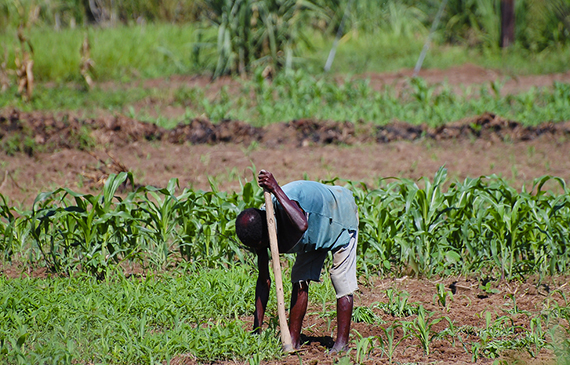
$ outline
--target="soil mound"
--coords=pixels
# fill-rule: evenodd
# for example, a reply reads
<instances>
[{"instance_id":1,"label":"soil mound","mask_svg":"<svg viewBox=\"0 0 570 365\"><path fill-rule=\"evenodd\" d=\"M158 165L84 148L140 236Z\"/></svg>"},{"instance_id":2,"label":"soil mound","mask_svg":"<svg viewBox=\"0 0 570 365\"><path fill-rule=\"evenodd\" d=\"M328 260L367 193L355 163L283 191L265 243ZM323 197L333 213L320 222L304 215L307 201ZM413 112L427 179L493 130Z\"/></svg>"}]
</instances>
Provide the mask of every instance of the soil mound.
<instances>
[{"instance_id":1,"label":"soil mound","mask_svg":"<svg viewBox=\"0 0 570 365\"><path fill-rule=\"evenodd\" d=\"M436 127L425 125L415 125L399 121L380 126L364 122L349 122L323 121L312 119L304 119L270 125L263 127L255 127L245 122L236 120L224 120L219 123L214 123L206 118L200 117L181 123L171 130L120 115L115 116L81 120L67 115L57 115L38 112L26 113L16 110L0 113L0 144L6 153L21 152L32 154L35 147L42 146L43 151L51 151L64 148L71 149L87 149L94 144L108 146L121 146L140 140L155 140L173 143L212 144L223 143L249 144L256 142L269 147L281 145L307 146L312 145L374 143L388 143L396 141L411 141L423 138L438 140L471 138L495 141L528 141L544 135L563 137L570 135L570 121L556 123L548 122L533 126L527 126L491 113L461 120Z\"/></svg>"},{"instance_id":2,"label":"soil mound","mask_svg":"<svg viewBox=\"0 0 570 365\"><path fill-rule=\"evenodd\" d=\"M166 141L177 144L188 142L195 144L201 144L206 143L210 144L219 143L250 143L255 140L260 140L262 133L261 129L252 126L244 122L235 120L223 120L218 124L214 124L206 118L200 117L191 120L188 124L180 123L174 129L167 132Z\"/></svg>"}]
</instances>

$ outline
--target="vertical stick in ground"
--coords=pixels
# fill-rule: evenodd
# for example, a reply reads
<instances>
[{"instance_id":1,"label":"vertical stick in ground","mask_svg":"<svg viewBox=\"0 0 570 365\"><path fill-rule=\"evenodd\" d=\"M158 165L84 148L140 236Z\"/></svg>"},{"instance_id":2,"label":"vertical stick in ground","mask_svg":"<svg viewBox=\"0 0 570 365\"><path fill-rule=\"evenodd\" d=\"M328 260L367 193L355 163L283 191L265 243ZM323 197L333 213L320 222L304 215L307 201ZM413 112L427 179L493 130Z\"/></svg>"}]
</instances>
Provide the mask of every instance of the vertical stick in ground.
<instances>
[{"instance_id":1,"label":"vertical stick in ground","mask_svg":"<svg viewBox=\"0 0 570 365\"><path fill-rule=\"evenodd\" d=\"M287 321L285 309L283 284L282 280L281 269L279 258L279 254L275 220L273 204L270 192L264 191L268 229L269 232L270 248L272 260L272 265L276 287L277 303L282 345L285 352L293 352L292 342Z\"/></svg>"}]
</instances>

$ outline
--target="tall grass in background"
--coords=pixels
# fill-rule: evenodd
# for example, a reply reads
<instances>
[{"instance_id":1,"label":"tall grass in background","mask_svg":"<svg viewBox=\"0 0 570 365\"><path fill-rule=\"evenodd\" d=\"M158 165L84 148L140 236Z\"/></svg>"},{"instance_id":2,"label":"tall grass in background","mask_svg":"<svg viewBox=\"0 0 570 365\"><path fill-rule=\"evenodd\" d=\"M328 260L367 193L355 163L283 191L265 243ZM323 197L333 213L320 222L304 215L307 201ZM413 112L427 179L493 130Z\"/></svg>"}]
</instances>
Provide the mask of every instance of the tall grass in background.
<instances>
[{"instance_id":1,"label":"tall grass in background","mask_svg":"<svg viewBox=\"0 0 570 365\"><path fill-rule=\"evenodd\" d=\"M133 26L120 26L109 28L64 29L56 33L47 28L32 28L27 34L34 48L34 77L41 82L81 81L80 65L81 57L79 49L85 36L90 40L91 58L94 62L93 78L99 82L110 81L125 81L154 77L166 77L177 74L207 73L215 68L217 60L216 54L215 29L201 28L197 25L148 24ZM341 39L332 69L336 73L352 74L370 72L391 72L414 67L425 38L413 36L397 36L390 32L373 34L357 32L349 32ZM430 52L424 63L425 67L442 69L469 62L491 68L504 70L507 75L536 74L567 71L567 57L570 45L551 48L538 53L514 47L508 53L468 49L462 46L444 46L432 45ZM292 64L292 69L303 69L315 75L321 75L332 42L329 37L319 31L308 31L312 49L299 44L298 55ZM11 28L0 34L0 60L5 60L9 69L13 69L15 49L19 47L15 29Z\"/></svg>"},{"instance_id":2,"label":"tall grass in background","mask_svg":"<svg viewBox=\"0 0 570 365\"><path fill-rule=\"evenodd\" d=\"M94 39L92 48L98 71L96 78L107 79L122 75L147 77L209 70L216 75L249 71L260 65L270 65L275 69L306 66L301 61L311 55L314 34L323 34L322 53L329 50L349 0L262 1L240 0L199 0L182 3L130 1L96 2L102 5L94 9L77 0L42 1L38 0L4 1L0 7L0 24L4 25L0 41L3 46L13 50L15 26L25 23L33 44L40 48L34 53L39 80L70 80L78 76L61 75L62 69L75 65L73 54L79 59L78 45L86 29ZM570 0L521 0L516 2L517 45L507 52L497 50L500 31L499 1L491 0L451 0L434 38L434 46L455 45L502 56L507 53L527 51L533 54L540 52L550 53L561 47L567 47L570 36ZM343 45L348 45L344 54L364 56L364 65L371 64L373 70L385 70L383 66L400 53L412 58L410 52L418 54L439 5L439 0L421 1L368 0L355 2L348 15L339 52L341 57ZM75 28L78 34L59 37L57 33L49 32L54 41L45 41L38 33ZM60 48L74 43L71 53ZM426 67L437 67L437 62L432 64L429 56ZM382 58L381 64L375 67L374 59ZM166 23L171 25L162 27L155 25ZM405 51L396 52L404 44ZM402 63L408 68L410 59ZM149 60L155 56L159 62ZM124 30L133 26L133 31Z\"/></svg>"},{"instance_id":3,"label":"tall grass in background","mask_svg":"<svg viewBox=\"0 0 570 365\"><path fill-rule=\"evenodd\" d=\"M515 37L519 46L536 52L551 47L556 47L567 42L570 38L570 0L528 0L515 2ZM491 0L469 0L465 1L450 1L448 10L444 18L445 28L445 39L450 41L461 42L473 45L495 48L499 47L500 27L500 2Z\"/></svg>"},{"instance_id":4,"label":"tall grass in background","mask_svg":"<svg viewBox=\"0 0 570 365\"><path fill-rule=\"evenodd\" d=\"M194 57L197 29L195 25L148 24L141 26L105 28L65 29L55 32L44 27L34 27L26 33L34 48L34 77L40 81L77 81L81 80L80 67L80 46L87 35L91 48L91 57L94 62L94 77L98 80L109 80L120 81L185 73L195 73L201 71L199 61ZM17 41L15 29L11 29L0 34L0 43L9 49L8 58L8 67L13 67L13 57ZM209 52L204 51L205 58Z\"/></svg>"},{"instance_id":5,"label":"tall grass in background","mask_svg":"<svg viewBox=\"0 0 570 365\"><path fill-rule=\"evenodd\" d=\"M46 25L57 29L97 23L110 24L128 24L146 22L191 23L203 20L225 17L227 21L238 13L236 9L248 5L248 1L220 0L160 1L100 1L93 3L76 0L21 0L3 2L0 6L0 28L16 27L19 23ZM352 29L370 33L381 32L391 29L399 33L406 32L416 33L419 29L429 27L433 21L441 0L362 0L353 3L348 15L347 30ZM568 19L570 4L569 0L517 0L515 4L517 37L525 47L538 49L567 41L570 36L570 23ZM500 14L499 2L494 0L449 0L442 24L445 40L497 47L499 38ZM335 33L345 12L349 0L306 0L297 5L314 5L319 8L319 12L310 14L302 21L307 25L331 34ZM257 3L258 15L262 15L262 8L284 8L280 12L286 12L291 5L286 2L263 1ZM254 29L255 24L241 24Z\"/></svg>"},{"instance_id":6,"label":"tall grass in background","mask_svg":"<svg viewBox=\"0 0 570 365\"><path fill-rule=\"evenodd\" d=\"M333 1L319 0L314 1L325 10L327 15L326 24L320 23L321 28L329 33L335 34L346 12L347 17L346 32L354 31L378 35L382 33L392 33L397 36L417 36L429 29L429 15L435 15L436 7L426 6L420 7L421 4L410 4L410 1L396 1L388 0L366 1L355 1L347 11L348 0L337 0Z\"/></svg>"},{"instance_id":7,"label":"tall grass in background","mask_svg":"<svg viewBox=\"0 0 570 365\"><path fill-rule=\"evenodd\" d=\"M178 1L174 0L156 1L134 0L136 1L120 0L116 1L106 0L91 2L80 0L8 0L0 3L0 29L11 27L16 27L21 23L32 25L47 26L56 30L66 28L80 27L91 24L102 24L106 26L111 26L121 24L127 25L135 23L151 22L186 23L197 21L205 10L202 0L196 0Z\"/></svg>"},{"instance_id":8,"label":"tall grass in background","mask_svg":"<svg viewBox=\"0 0 570 365\"><path fill-rule=\"evenodd\" d=\"M217 29L217 59L214 71L214 77L224 74L237 73L244 73L262 65L268 65L275 69L292 69L293 58L298 56L297 49L300 43L310 44L307 36L303 34L308 19L321 17L323 10L308 0L303 1L289 0L282 1L272 0L261 1L247 0L204 0L208 17Z\"/></svg>"}]
</instances>

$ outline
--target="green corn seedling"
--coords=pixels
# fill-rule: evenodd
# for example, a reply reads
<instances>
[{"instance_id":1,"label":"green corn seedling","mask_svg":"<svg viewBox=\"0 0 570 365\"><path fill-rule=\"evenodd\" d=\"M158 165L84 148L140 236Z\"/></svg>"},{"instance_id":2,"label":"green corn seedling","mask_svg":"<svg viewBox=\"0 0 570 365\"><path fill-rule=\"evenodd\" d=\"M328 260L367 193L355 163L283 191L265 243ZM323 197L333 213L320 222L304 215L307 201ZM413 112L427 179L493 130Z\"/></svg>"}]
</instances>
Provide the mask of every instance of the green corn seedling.
<instances>
[{"instance_id":1,"label":"green corn seedling","mask_svg":"<svg viewBox=\"0 0 570 365\"><path fill-rule=\"evenodd\" d=\"M430 321L430 317L434 314L430 313L427 313L422 305L420 305L418 311L417 317L414 321L407 324L408 330L410 330L411 334L419 340L426 355L429 355L430 351L430 345L433 338L436 334L432 329L433 326L438 323L442 320L442 318L438 318Z\"/></svg>"},{"instance_id":2,"label":"green corn seedling","mask_svg":"<svg viewBox=\"0 0 570 365\"><path fill-rule=\"evenodd\" d=\"M436 286L436 294L434 294L434 302L436 301L445 308L448 309L448 303L449 305L448 299L453 301L453 296L452 292L445 290L445 286L441 283L437 283Z\"/></svg>"}]
</instances>

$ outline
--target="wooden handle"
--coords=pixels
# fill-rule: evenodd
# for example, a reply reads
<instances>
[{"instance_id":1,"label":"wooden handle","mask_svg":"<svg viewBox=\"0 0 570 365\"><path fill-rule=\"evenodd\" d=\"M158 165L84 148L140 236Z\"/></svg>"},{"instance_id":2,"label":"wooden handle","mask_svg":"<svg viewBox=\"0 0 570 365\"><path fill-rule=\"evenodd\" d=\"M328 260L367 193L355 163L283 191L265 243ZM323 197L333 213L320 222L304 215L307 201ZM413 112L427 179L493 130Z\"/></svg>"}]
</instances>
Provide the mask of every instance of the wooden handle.
<instances>
[{"instance_id":1,"label":"wooden handle","mask_svg":"<svg viewBox=\"0 0 570 365\"><path fill-rule=\"evenodd\" d=\"M281 333L281 339L284 352L290 352L294 351L286 315L284 299L284 294L280 263L279 258L278 241L276 231L276 227L273 204L271 194L270 192L264 190L264 194L266 206L266 212L272 260L272 265L276 287L277 302L279 322Z\"/></svg>"}]
</instances>

